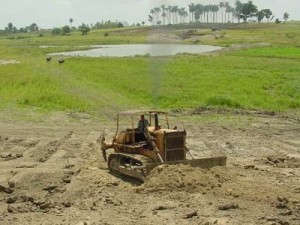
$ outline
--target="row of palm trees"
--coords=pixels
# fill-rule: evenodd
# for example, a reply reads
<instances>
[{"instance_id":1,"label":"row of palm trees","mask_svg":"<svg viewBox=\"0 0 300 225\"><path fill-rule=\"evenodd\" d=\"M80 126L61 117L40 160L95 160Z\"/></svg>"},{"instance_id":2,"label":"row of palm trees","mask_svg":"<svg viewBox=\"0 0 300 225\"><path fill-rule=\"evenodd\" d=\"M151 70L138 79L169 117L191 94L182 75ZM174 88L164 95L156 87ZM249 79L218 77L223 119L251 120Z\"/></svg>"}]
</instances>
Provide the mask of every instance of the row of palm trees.
<instances>
[{"instance_id":1,"label":"row of palm trees","mask_svg":"<svg viewBox=\"0 0 300 225\"><path fill-rule=\"evenodd\" d=\"M192 3L188 5L190 10L188 12L184 7L172 6L161 5L161 7L155 7L150 10L149 20L153 25L158 24L156 25L164 24L162 25L168 24L172 24L183 23L187 22L187 18L189 17L189 21L192 22L198 21L201 22L218 22L218 12L221 11L222 18L222 22L230 21L229 15L233 13L234 8L230 6L228 2L220 2L219 6L210 4L208 5L196 4Z\"/></svg>"},{"instance_id":2,"label":"row of palm trees","mask_svg":"<svg viewBox=\"0 0 300 225\"><path fill-rule=\"evenodd\" d=\"M210 23L223 22L221 23L233 22L235 18L239 21L242 19L245 21L250 17L254 16L259 17L255 14L258 13L257 7L253 3L251 0L246 3L242 3L241 1L237 0L235 3L235 7L233 7L227 2L221 2L218 4L213 4L205 5L192 3L187 6L189 7L188 11L183 7L162 5L159 7L155 7L150 10L150 14L147 19L154 25L161 25L182 23L186 23L189 17L189 22L205 22ZM268 11L259 11L260 19L262 15L269 19L272 13L269 9ZM243 10L247 11L252 10L251 14L245 16ZM218 18L218 15L221 15L221 18ZM268 16L264 14L269 13ZM249 9L245 9L246 6Z\"/></svg>"}]
</instances>

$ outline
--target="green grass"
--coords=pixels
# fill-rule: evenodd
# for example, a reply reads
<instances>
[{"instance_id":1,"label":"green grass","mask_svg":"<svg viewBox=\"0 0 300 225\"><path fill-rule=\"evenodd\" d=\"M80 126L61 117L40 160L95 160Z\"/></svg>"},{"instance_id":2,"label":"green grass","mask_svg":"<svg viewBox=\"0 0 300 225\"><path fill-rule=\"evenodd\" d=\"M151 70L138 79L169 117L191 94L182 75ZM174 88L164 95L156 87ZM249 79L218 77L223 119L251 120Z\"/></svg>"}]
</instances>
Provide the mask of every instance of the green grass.
<instances>
[{"instance_id":1,"label":"green grass","mask_svg":"<svg viewBox=\"0 0 300 225\"><path fill-rule=\"evenodd\" d=\"M272 42L271 47L257 48L224 53L212 56L180 55L169 58L165 57L83 58L76 57L68 58L65 64L58 65L56 56L51 64L45 62L46 54L52 52L87 48L86 46L92 44L137 43L146 42L148 30L143 28L137 29L123 29L94 31L87 35L83 36L77 33L64 37L54 37L49 34L40 37L36 34L25 34L29 37L23 39L0 37L0 59L13 59L19 61L19 64L0 65L0 109L15 108L22 110L35 109L46 112L63 111L77 111L93 113L101 113L138 108L153 108L174 109L197 108L201 106L209 106L225 108L231 108L281 111L300 110L300 42L297 34L300 25L296 23L281 25L263 25L264 29L259 25L240 25L245 27L224 31L235 38L227 37L223 40L213 40L212 44L230 45L239 43ZM40 48L41 45L57 46L53 48ZM109 37L104 37L104 32L109 32ZM273 40L273 36L280 36L280 39ZM251 38L247 36L251 32Z\"/></svg>"}]
</instances>

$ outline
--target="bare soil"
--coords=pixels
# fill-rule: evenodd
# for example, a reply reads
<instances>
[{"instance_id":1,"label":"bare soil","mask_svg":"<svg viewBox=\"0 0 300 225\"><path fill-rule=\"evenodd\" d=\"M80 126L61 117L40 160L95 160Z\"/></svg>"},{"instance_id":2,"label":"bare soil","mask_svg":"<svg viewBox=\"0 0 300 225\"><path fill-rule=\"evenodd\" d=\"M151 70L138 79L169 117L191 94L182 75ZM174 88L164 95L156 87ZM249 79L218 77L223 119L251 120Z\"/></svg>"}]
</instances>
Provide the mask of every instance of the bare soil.
<instances>
[{"instance_id":1,"label":"bare soil","mask_svg":"<svg viewBox=\"0 0 300 225\"><path fill-rule=\"evenodd\" d=\"M23 122L11 119L9 115L0 115L0 225L23 224L112 224L187 224L192 225L251 224L300 225L300 118L265 113L257 114L246 113L210 112L198 111L184 115L173 112L171 122L183 121L188 137L188 145L196 157L203 157L224 154L228 157L227 167L216 167L209 170L182 165L167 165L156 167L151 173L143 185L110 174L104 161L101 156L100 147L97 140L104 130L108 137L113 137L115 121L96 120L88 115L57 115L38 122Z\"/></svg>"},{"instance_id":2,"label":"bare soil","mask_svg":"<svg viewBox=\"0 0 300 225\"><path fill-rule=\"evenodd\" d=\"M13 60L8 60L0 59L0 65L15 64L21 63L19 61Z\"/></svg>"}]
</instances>

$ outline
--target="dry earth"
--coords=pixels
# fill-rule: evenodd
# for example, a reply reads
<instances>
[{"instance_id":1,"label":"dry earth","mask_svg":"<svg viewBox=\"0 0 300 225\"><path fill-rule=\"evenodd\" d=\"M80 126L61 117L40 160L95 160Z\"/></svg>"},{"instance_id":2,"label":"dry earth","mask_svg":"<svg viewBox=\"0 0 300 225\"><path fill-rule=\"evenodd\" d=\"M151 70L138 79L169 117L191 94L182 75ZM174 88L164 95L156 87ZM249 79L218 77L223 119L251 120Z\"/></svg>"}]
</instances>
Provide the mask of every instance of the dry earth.
<instances>
[{"instance_id":1,"label":"dry earth","mask_svg":"<svg viewBox=\"0 0 300 225\"><path fill-rule=\"evenodd\" d=\"M171 121L177 121L187 118L184 122L188 135L189 146L197 157L224 154L228 156L228 167L218 167L208 170L181 165L160 166L154 169L144 184L140 185L110 174L101 156L97 140L104 129L108 137L113 136L115 121L96 121L87 115L60 115L36 122L22 122L10 119L8 115L0 115L0 225L23 224L35 225L40 224L177 224L201 225L220 224L253 224L296 225L300 224L300 119L285 116L264 114L226 114L197 112L182 116L172 114ZM218 122L206 122L213 116ZM208 120L200 119L207 116Z\"/></svg>"},{"instance_id":2,"label":"dry earth","mask_svg":"<svg viewBox=\"0 0 300 225\"><path fill-rule=\"evenodd\" d=\"M0 65L12 64L16 64L21 63L15 60L8 60L0 59Z\"/></svg>"}]
</instances>

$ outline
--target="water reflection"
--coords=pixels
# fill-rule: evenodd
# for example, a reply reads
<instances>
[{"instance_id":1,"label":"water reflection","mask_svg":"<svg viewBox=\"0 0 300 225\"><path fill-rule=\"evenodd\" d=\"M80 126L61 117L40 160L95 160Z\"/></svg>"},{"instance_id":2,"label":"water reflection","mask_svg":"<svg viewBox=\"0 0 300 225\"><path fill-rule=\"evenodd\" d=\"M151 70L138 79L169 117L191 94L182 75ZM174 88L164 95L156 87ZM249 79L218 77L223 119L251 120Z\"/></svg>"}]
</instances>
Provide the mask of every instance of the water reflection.
<instances>
[{"instance_id":1,"label":"water reflection","mask_svg":"<svg viewBox=\"0 0 300 225\"><path fill-rule=\"evenodd\" d=\"M164 56L175 55L179 53L189 53L196 54L214 51L222 49L220 48L222 47L203 45L194 45L172 44L129 44L125 45L97 45L91 46L93 49L76 51L53 53L48 55L76 56L97 57L121 57L142 55L159 56Z\"/></svg>"}]
</instances>

